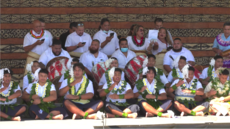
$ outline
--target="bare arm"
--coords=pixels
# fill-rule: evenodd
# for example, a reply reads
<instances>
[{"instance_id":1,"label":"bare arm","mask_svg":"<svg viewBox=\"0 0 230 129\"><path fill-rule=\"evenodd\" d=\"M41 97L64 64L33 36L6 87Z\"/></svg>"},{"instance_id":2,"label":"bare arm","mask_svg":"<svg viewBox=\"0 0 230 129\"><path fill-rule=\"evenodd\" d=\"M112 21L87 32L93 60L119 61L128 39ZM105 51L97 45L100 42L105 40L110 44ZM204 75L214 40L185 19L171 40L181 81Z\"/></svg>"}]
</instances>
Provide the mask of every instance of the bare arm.
<instances>
[{"instance_id":1,"label":"bare arm","mask_svg":"<svg viewBox=\"0 0 230 129\"><path fill-rule=\"evenodd\" d=\"M22 94L20 90L17 91L13 94L8 97L9 100L16 98L21 96Z\"/></svg>"},{"instance_id":2,"label":"bare arm","mask_svg":"<svg viewBox=\"0 0 230 129\"><path fill-rule=\"evenodd\" d=\"M130 90L128 90L125 94L124 99L129 99L134 98L134 94L131 88Z\"/></svg>"},{"instance_id":3,"label":"bare arm","mask_svg":"<svg viewBox=\"0 0 230 129\"><path fill-rule=\"evenodd\" d=\"M36 42L31 45L29 45L25 47L24 48L25 52L29 52L30 51L35 47L38 45L42 45L40 44L44 43L44 41L38 40Z\"/></svg>"},{"instance_id":4,"label":"bare arm","mask_svg":"<svg viewBox=\"0 0 230 129\"><path fill-rule=\"evenodd\" d=\"M163 65L164 68L169 74L172 70L169 65Z\"/></svg>"},{"instance_id":5,"label":"bare arm","mask_svg":"<svg viewBox=\"0 0 230 129\"><path fill-rule=\"evenodd\" d=\"M57 99L57 95L56 91L50 91L50 96L49 96L45 98L43 98L43 102L51 102L56 100Z\"/></svg>"}]
</instances>

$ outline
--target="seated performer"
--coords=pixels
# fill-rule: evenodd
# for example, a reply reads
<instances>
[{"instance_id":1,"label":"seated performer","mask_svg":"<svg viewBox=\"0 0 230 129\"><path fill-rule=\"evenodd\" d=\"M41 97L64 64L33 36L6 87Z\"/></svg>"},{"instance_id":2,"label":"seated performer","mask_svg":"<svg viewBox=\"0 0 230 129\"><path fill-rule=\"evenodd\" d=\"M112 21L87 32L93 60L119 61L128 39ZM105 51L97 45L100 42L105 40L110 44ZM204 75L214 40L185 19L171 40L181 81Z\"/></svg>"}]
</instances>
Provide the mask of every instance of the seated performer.
<instances>
[{"instance_id":1,"label":"seated performer","mask_svg":"<svg viewBox=\"0 0 230 129\"><path fill-rule=\"evenodd\" d=\"M35 72L40 66L39 67L39 62L37 61L35 61L31 62L29 65L28 63L26 68L28 72L26 76L24 76L23 81L23 90L24 92L30 83L34 83L36 81L34 77Z\"/></svg>"},{"instance_id":2,"label":"seated performer","mask_svg":"<svg viewBox=\"0 0 230 129\"><path fill-rule=\"evenodd\" d=\"M0 90L0 117L6 119L16 121L21 121L21 119L20 115L26 111L26 107L22 105L18 105L16 104L17 100L17 98L21 96L22 94L22 93L18 84L18 83L11 80L12 74L11 70L7 69L9 68L5 68L0 70L0 80L2 80Z\"/></svg>"},{"instance_id":3,"label":"seated performer","mask_svg":"<svg viewBox=\"0 0 230 129\"><path fill-rule=\"evenodd\" d=\"M187 64L183 67L182 71L184 79L178 79L174 81L169 90L171 92L175 91L175 98L174 105L176 109L180 112L182 117L185 114L183 113L188 114L195 116L202 116L204 115L203 111L208 108L209 105L208 102L196 102L194 98L197 95L204 95L203 89L201 83L195 78L194 73L195 69Z\"/></svg>"},{"instance_id":4,"label":"seated performer","mask_svg":"<svg viewBox=\"0 0 230 129\"><path fill-rule=\"evenodd\" d=\"M31 105L29 109L29 113L32 119L43 119L47 118L57 120L61 120L65 117L67 117L67 114L64 108L60 107L55 107L55 106L53 102L54 101L57 99L57 95L55 87L52 83L52 82L47 79L48 75L48 71L45 69L40 69L39 67L38 72L38 82L29 84L29 85L23 94L24 98L31 101Z\"/></svg>"},{"instance_id":5,"label":"seated performer","mask_svg":"<svg viewBox=\"0 0 230 129\"><path fill-rule=\"evenodd\" d=\"M43 67L47 65L49 61L57 57L64 57L71 58L68 52L62 49L61 44L62 44L61 41L55 38L53 38L53 43L51 48L49 48L44 52L42 54L39 59L39 61L42 65Z\"/></svg>"},{"instance_id":6,"label":"seated performer","mask_svg":"<svg viewBox=\"0 0 230 129\"><path fill-rule=\"evenodd\" d=\"M121 81L121 74L122 72L120 68L117 68L113 67L109 72L109 76L111 79L112 80L104 84L103 89L105 89L100 92L100 97L102 97L106 96L106 100L105 104L106 108L105 108L107 115L106 117L110 117L108 118L115 117L135 118L136 118L138 114L137 113L140 109L138 105L137 104L133 104L131 105L126 102L127 99L130 99L134 97L134 95L130 85L125 81Z\"/></svg>"},{"instance_id":7,"label":"seated performer","mask_svg":"<svg viewBox=\"0 0 230 129\"><path fill-rule=\"evenodd\" d=\"M209 67L208 67L203 70L201 76L200 74L200 78L199 80L205 88L206 86L206 85L216 77L217 77L216 73L215 72L217 69L223 66L223 57L218 55L217 55L212 59L211 60Z\"/></svg>"},{"instance_id":8,"label":"seated performer","mask_svg":"<svg viewBox=\"0 0 230 129\"><path fill-rule=\"evenodd\" d=\"M92 99L94 95L94 91L92 82L84 76L84 68L83 64L79 63L75 64L74 64L73 68L71 68L70 73L70 77L64 80L59 90L59 94L60 96L64 96L65 100L64 101L64 106L70 114L74 114L72 115L72 119L83 117L85 119L102 119L100 118L102 117L97 115L101 113L95 113L103 107L103 102L99 100L94 100Z\"/></svg>"},{"instance_id":9,"label":"seated performer","mask_svg":"<svg viewBox=\"0 0 230 129\"><path fill-rule=\"evenodd\" d=\"M136 55L133 51L129 50L127 39L123 38L122 37L119 41L119 45L120 49L116 50L112 55L112 57L118 58L117 59L119 64L119 68L124 69L126 65L132 58L136 57Z\"/></svg>"},{"instance_id":10,"label":"seated performer","mask_svg":"<svg viewBox=\"0 0 230 129\"><path fill-rule=\"evenodd\" d=\"M171 100L167 100L167 96L165 91L164 88L164 84L156 79L156 71L154 67L145 67L142 74L144 77L144 78L137 81L133 93L134 91L134 98L138 98L138 105L140 106L140 110L142 114L146 115L146 117L150 117L156 115L160 117L172 117L172 114L168 113L161 113L167 111L167 109L169 109L172 104Z\"/></svg>"},{"instance_id":11,"label":"seated performer","mask_svg":"<svg viewBox=\"0 0 230 129\"><path fill-rule=\"evenodd\" d=\"M229 104L230 98L230 82L228 79L229 75L229 71L226 69L221 67L216 70L216 72L217 76L210 82L208 84L205 89L204 94L205 92L205 97L209 99L210 101L210 110L208 110L212 113L222 112L225 110L226 110L226 114L222 113L224 115L228 114L227 113L230 115L230 102Z\"/></svg>"}]
</instances>

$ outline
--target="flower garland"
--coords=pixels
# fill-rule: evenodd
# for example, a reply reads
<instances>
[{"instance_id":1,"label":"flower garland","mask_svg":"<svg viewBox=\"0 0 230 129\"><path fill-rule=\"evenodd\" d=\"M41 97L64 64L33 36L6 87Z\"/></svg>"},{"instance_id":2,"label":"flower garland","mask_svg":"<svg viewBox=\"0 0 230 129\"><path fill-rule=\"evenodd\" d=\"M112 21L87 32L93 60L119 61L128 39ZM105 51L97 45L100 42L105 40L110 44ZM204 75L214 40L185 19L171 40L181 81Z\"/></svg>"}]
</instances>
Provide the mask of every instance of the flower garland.
<instances>
[{"instance_id":1,"label":"flower garland","mask_svg":"<svg viewBox=\"0 0 230 129\"><path fill-rule=\"evenodd\" d=\"M225 97L229 95L230 90L229 85L230 87L230 81L227 80L225 83L223 88L222 88L218 85L221 85L221 83L219 79L220 78L215 78L212 82L212 89L213 89L217 91L216 96L219 97Z\"/></svg>"},{"instance_id":2,"label":"flower garland","mask_svg":"<svg viewBox=\"0 0 230 129\"><path fill-rule=\"evenodd\" d=\"M145 42L145 38L143 36L141 39L140 43L137 41L136 36L132 36L132 40L135 45L139 47L143 46Z\"/></svg>"},{"instance_id":3,"label":"flower garland","mask_svg":"<svg viewBox=\"0 0 230 129\"><path fill-rule=\"evenodd\" d=\"M29 72L27 73L28 83L32 83L34 79L34 78L31 73L32 72Z\"/></svg>"},{"instance_id":4,"label":"flower garland","mask_svg":"<svg viewBox=\"0 0 230 129\"><path fill-rule=\"evenodd\" d=\"M208 81L212 81L214 78L214 74L215 72L213 70L214 67L210 65L208 68L207 75L208 73L208 77L210 77L210 80Z\"/></svg>"},{"instance_id":5,"label":"flower garland","mask_svg":"<svg viewBox=\"0 0 230 129\"><path fill-rule=\"evenodd\" d=\"M178 71L180 70L177 68L178 69L174 68L172 70L172 75L174 79L176 78L183 79L179 77L181 76L180 75Z\"/></svg>"},{"instance_id":6,"label":"flower garland","mask_svg":"<svg viewBox=\"0 0 230 129\"><path fill-rule=\"evenodd\" d=\"M42 38L44 35L44 30L42 30L41 34L38 36L36 36L34 35L32 30L30 30L30 34L33 38L38 39Z\"/></svg>"},{"instance_id":7,"label":"flower garland","mask_svg":"<svg viewBox=\"0 0 230 129\"><path fill-rule=\"evenodd\" d=\"M230 45L230 41L225 41L220 37L224 34L223 33L219 34L216 38L217 42L222 46L229 46Z\"/></svg>"},{"instance_id":8,"label":"flower garland","mask_svg":"<svg viewBox=\"0 0 230 129\"><path fill-rule=\"evenodd\" d=\"M42 98L44 98L46 94L46 90L48 83L47 81L45 85L44 88L45 86L43 93ZM36 93L38 96L38 91L39 83L36 83L36 89L35 87Z\"/></svg>"},{"instance_id":9,"label":"flower garland","mask_svg":"<svg viewBox=\"0 0 230 129\"><path fill-rule=\"evenodd\" d=\"M195 90L197 85L198 79L194 79L191 86L188 88L187 89L186 84L183 84L179 87L181 87L181 89L191 90Z\"/></svg>"},{"instance_id":10,"label":"flower garland","mask_svg":"<svg viewBox=\"0 0 230 129\"><path fill-rule=\"evenodd\" d=\"M54 102L43 102L38 105L40 109L41 109L47 113L49 113L49 108L55 108L56 106L55 107ZM47 84L43 94L42 98L45 98L50 96L50 92L52 83L51 81L47 79L47 83L45 84ZM32 96L34 95L38 95L38 89L37 91L38 83L34 83L32 86L30 94L31 105L33 103Z\"/></svg>"}]
</instances>

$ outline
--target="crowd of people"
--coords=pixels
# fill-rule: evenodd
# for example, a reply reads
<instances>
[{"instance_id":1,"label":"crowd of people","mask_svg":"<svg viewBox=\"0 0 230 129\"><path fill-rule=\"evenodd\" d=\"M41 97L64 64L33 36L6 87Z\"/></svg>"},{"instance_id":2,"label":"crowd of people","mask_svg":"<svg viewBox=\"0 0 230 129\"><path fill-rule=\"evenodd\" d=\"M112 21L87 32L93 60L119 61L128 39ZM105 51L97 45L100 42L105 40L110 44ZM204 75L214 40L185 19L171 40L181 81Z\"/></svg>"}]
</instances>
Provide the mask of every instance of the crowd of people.
<instances>
[{"instance_id":1,"label":"crowd of people","mask_svg":"<svg viewBox=\"0 0 230 129\"><path fill-rule=\"evenodd\" d=\"M118 34L110 29L110 23L107 18L103 18L100 23L98 32L92 37L84 31L84 23L78 22L74 22L70 23L69 30L58 38L53 38L52 34L45 29L45 21L42 19L38 19L33 22L33 29L25 36L23 44L24 49L33 60L27 59L26 74L23 79L23 86L20 87L17 82L12 80L12 72L10 68L4 68L0 70L1 87L0 88L0 104L1 106L0 117L10 120L21 121L20 116L28 110L30 117L34 119L56 119L61 120L66 118L77 119L96 119L120 117L129 118L135 118L138 116L153 117L155 116L171 118L175 115L190 115L194 116L215 115L230 115L230 83L229 79L230 57L230 23L226 22L223 26L223 32L216 37L213 44L213 50L216 54L212 59L209 66L203 70L201 74L196 74L198 70L194 67L196 63L192 52L183 46L182 40L178 38L173 39L169 31L163 27L163 20L157 17L154 22L155 28L152 30L157 30L157 39L151 39L150 32L146 38L144 32L144 27L137 24L132 25L129 33L127 37L116 35ZM67 57L69 61L64 63L67 68L64 72L60 70L55 72L55 75L62 73L60 79L56 85L49 78L49 71L47 67L50 61L59 57ZM127 78L124 69L127 69L127 64L134 58L141 55L136 53L141 53L145 57L138 72L135 76L138 78L133 86ZM98 85L93 75L93 67L103 61L107 68L100 78ZM155 65L159 60L157 55L165 51L162 70ZM16 99L21 97L24 104L18 104ZM61 106L54 105L57 101L62 102Z\"/></svg>"}]
</instances>

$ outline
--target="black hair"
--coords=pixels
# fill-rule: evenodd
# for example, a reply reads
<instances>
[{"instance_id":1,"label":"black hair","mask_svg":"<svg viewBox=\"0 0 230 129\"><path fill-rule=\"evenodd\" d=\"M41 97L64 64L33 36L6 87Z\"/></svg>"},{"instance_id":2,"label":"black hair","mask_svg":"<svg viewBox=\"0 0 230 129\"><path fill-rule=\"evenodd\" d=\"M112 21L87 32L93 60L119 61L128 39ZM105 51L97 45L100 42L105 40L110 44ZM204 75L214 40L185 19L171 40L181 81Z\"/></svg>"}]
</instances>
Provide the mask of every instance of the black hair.
<instances>
[{"instance_id":1,"label":"black hair","mask_svg":"<svg viewBox=\"0 0 230 129\"><path fill-rule=\"evenodd\" d=\"M156 71L154 67L148 67L148 72L153 71L154 75L155 75L154 78L157 76ZM147 76L145 75L143 75L143 78L147 78Z\"/></svg>"},{"instance_id":2,"label":"black hair","mask_svg":"<svg viewBox=\"0 0 230 129\"><path fill-rule=\"evenodd\" d=\"M156 61L156 56L152 54L148 54L147 56L149 60L149 58L154 58Z\"/></svg>"},{"instance_id":3,"label":"black hair","mask_svg":"<svg viewBox=\"0 0 230 129\"><path fill-rule=\"evenodd\" d=\"M228 26L230 26L230 22L225 22L223 26L223 27Z\"/></svg>"},{"instance_id":4,"label":"black hair","mask_svg":"<svg viewBox=\"0 0 230 129\"><path fill-rule=\"evenodd\" d=\"M45 23L45 20L42 18L38 18L37 20L43 23Z\"/></svg>"},{"instance_id":5,"label":"black hair","mask_svg":"<svg viewBox=\"0 0 230 129\"><path fill-rule=\"evenodd\" d=\"M38 64L40 63L36 60L37 61L33 61L33 63L38 63Z\"/></svg>"},{"instance_id":6,"label":"black hair","mask_svg":"<svg viewBox=\"0 0 230 129\"><path fill-rule=\"evenodd\" d=\"M229 71L226 69L225 69L219 74L225 75L229 75Z\"/></svg>"},{"instance_id":7,"label":"black hair","mask_svg":"<svg viewBox=\"0 0 230 129\"><path fill-rule=\"evenodd\" d=\"M191 66L189 66L188 70L191 71L195 72L195 69Z\"/></svg>"},{"instance_id":8,"label":"black hair","mask_svg":"<svg viewBox=\"0 0 230 129\"><path fill-rule=\"evenodd\" d=\"M119 72L122 74L122 70L119 68L115 68L115 71L114 72L118 71Z\"/></svg>"},{"instance_id":9,"label":"black hair","mask_svg":"<svg viewBox=\"0 0 230 129\"><path fill-rule=\"evenodd\" d=\"M75 58L73 58L72 62L79 62L79 60L76 56Z\"/></svg>"},{"instance_id":10,"label":"black hair","mask_svg":"<svg viewBox=\"0 0 230 129\"><path fill-rule=\"evenodd\" d=\"M119 60L115 57L111 57L109 58L114 59L118 61Z\"/></svg>"},{"instance_id":11,"label":"black hair","mask_svg":"<svg viewBox=\"0 0 230 129\"><path fill-rule=\"evenodd\" d=\"M48 75L49 73L47 69L42 69L38 72L40 73L44 73Z\"/></svg>"},{"instance_id":12,"label":"black hair","mask_svg":"<svg viewBox=\"0 0 230 129\"><path fill-rule=\"evenodd\" d=\"M162 22L163 24L163 19L161 18L156 18L154 21L154 23L158 22Z\"/></svg>"},{"instance_id":13,"label":"black hair","mask_svg":"<svg viewBox=\"0 0 230 129\"><path fill-rule=\"evenodd\" d=\"M77 22L71 22L69 26L70 29L74 28L72 27L77 27Z\"/></svg>"},{"instance_id":14,"label":"black hair","mask_svg":"<svg viewBox=\"0 0 230 129\"><path fill-rule=\"evenodd\" d=\"M219 59L223 59L223 57L219 55L216 55L214 58L215 60Z\"/></svg>"},{"instance_id":15,"label":"black hair","mask_svg":"<svg viewBox=\"0 0 230 129\"><path fill-rule=\"evenodd\" d=\"M52 46L57 45L62 45L62 43L59 39L55 38L53 38L52 41L52 43L53 41Z\"/></svg>"},{"instance_id":16,"label":"black hair","mask_svg":"<svg viewBox=\"0 0 230 129\"><path fill-rule=\"evenodd\" d=\"M92 42L95 41L99 43L100 45L100 41L97 39L93 39Z\"/></svg>"},{"instance_id":17,"label":"black hair","mask_svg":"<svg viewBox=\"0 0 230 129\"><path fill-rule=\"evenodd\" d=\"M73 65L73 69L75 69L77 67L83 70L83 72L85 68L83 64L81 63L77 63Z\"/></svg>"},{"instance_id":18,"label":"black hair","mask_svg":"<svg viewBox=\"0 0 230 129\"><path fill-rule=\"evenodd\" d=\"M181 40L180 38L174 38L174 42L176 40L182 41Z\"/></svg>"},{"instance_id":19,"label":"black hair","mask_svg":"<svg viewBox=\"0 0 230 129\"><path fill-rule=\"evenodd\" d=\"M127 39L125 38L120 38L119 41L119 45L122 41L126 41L128 43Z\"/></svg>"},{"instance_id":20,"label":"black hair","mask_svg":"<svg viewBox=\"0 0 230 129\"><path fill-rule=\"evenodd\" d=\"M186 57L182 56L180 57L180 61L181 59L186 61Z\"/></svg>"},{"instance_id":21,"label":"black hair","mask_svg":"<svg viewBox=\"0 0 230 129\"><path fill-rule=\"evenodd\" d=\"M10 74L12 76L13 75L13 71L12 70L8 68L9 69L9 72L8 72L8 70L4 70L4 76L5 74ZM10 72L10 73L9 73Z\"/></svg>"},{"instance_id":22,"label":"black hair","mask_svg":"<svg viewBox=\"0 0 230 129\"><path fill-rule=\"evenodd\" d=\"M101 25L102 25L106 22L111 22L107 19L109 18L105 18L101 19L101 21L99 27L99 31L101 29Z\"/></svg>"}]
</instances>

